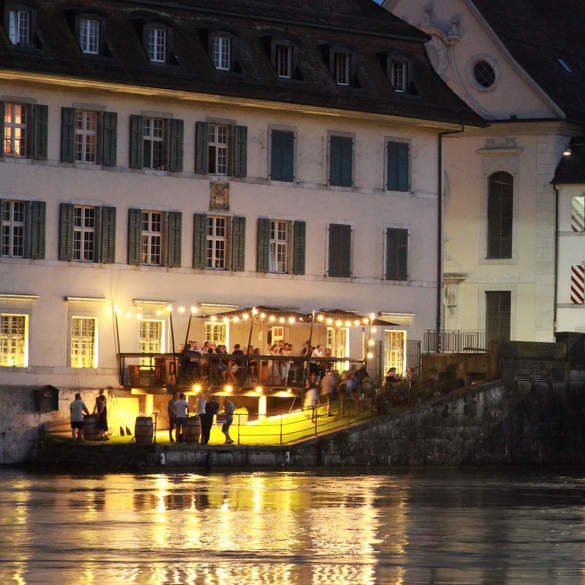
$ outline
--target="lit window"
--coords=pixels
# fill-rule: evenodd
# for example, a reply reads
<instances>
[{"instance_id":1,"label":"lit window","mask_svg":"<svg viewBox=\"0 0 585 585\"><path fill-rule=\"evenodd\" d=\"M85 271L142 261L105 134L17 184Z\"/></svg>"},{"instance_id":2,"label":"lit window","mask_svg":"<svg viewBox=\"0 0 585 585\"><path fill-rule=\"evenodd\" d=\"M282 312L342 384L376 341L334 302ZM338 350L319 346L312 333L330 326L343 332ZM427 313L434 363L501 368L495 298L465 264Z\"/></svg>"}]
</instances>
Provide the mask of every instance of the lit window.
<instances>
[{"instance_id":1,"label":"lit window","mask_svg":"<svg viewBox=\"0 0 585 585\"><path fill-rule=\"evenodd\" d=\"M335 77L337 85L349 85L350 81L350 55L343 53L335 53Z\"/></svg>"},{"instance_id":2,"label":"lit window","mask_svg":"<svg viewBox=\"0 0 585 585\"><path fill-rule=\"evenodd\" d=\"M289 269L289 237L290 229L289 222L285 221L271 220L270 225L269 256L269 272L280 273L288 273Z\"/></svg>"},{"instance_id":3,"label":"lit window","mask_svg":"<svg viewBox=\"0 0 585 585\"><path fill-rule=\"evenodd\" d=\"M27 345L28 341L28 315L2 314L0 317L0 366L9 367L26 367L28 360L28 349Z\"/></svg>"},{"instance_id":4,"label":"lit window","mask_svg":"<svg viewBox=\"0 0 585 585\"><path fill-rule=\"evenodd\" d=\"M28 117L27 114L27 106L22 104L10 103L5 103L4 108L4 145L3 152L4 156L26 157L27 153L27 144L26 142Z\"/></svg>"},{"instance_id":5,"label":"lit window","mask_svg":"<svg viewBox=\"0 0 585 585\"><path fill-rule=\"evenodd\" d=\"M94 318L80 317L73 317L71 325L71 368L97 368L97 320Z\"/></svg>"},{"instance_id":6,"label":"lit window","mask_svg":"<svg viewBox=\"0 0 585 585\"><path fill-rule=\"evenodd\" d=\"M9 36L10 42L14 45L30 45L30 11L21 9L9 10Z\"/></svg>"},{"instance_id":7,"label":"lit window","mask_svg":"<svg viewBox=\"0 0 585 585\"><path fill-rule=\"evenodd\" d=\"M403 61L393 61L391 68L391 82L395 92L403 93L406 92L407 82L407 63Z\"/></svg>"},{"instance_id":8,"label":"lit window","mask_svg":"<svg viewBox=\"0 0 585 585\"><path fill-rule=\"evenodd\" d=\"M74 213L73 250L73 259L76 261L86 261L91 262L95 261L95 228L96 210L92 207L74 206Z\"/></svg>"},{"instance_id":9,"label":"lit window","mask_svg":"<svg viewBox=\"0 0 585 585\"><path fill-rule=\"evenodd\" d=\"M205 341L213 342L217 344L222 344L227 346L227 326L225 323L209 322L205 322Z\"/></svg>"},{"instance_id":10,"label":"lit window","mask_svg":"<svg viewBox=\"0 0 585 585\"><path fill-rule=\"evenodd\" d=\"M83 18L80 21L80 46L83 53L97 55L99 52L99 21L95 19Z\"/></svg>"},{"instance_id":11,"label":"lit window","mask_svg":"<svg viewBox=\"0 0 585 585\"><path fill-rule=\"evenodd\" d=\"M147 32L147 53L150 61L163 63L166 62L166 43L167 31L163 28L149 28Z\"/></svg>"},{"instance_id":12,"label":"lit window","mask_svg":"<svg viewBox=\"0 0 585 585\"><path fill-rule=\"evenodd\" d=\"M333 327L327 327L326 347L331 350L332 356L343 358L349 357L349 328L345 327L337 329ZM348 362L334 362L333 368L340 371L346 370L349 366Z\"/></svg>"},{"instance_id":13,"label":"lit window","mask_svg":"<svg viewBox=\"0 0 585 585\"><path fill-rule=\"evenodd\" d=\"M286 78L291 78L293 69L293 47L289 45L276 45L276 70L279 77Z\"/></svg>"},{"instance_id":14,"label":"lit window","mask_svg":"<svg viewBox=\"0 0 585 585\"><path fill-rule=\"evenodd\" d=\"M219 175L228 175L228 127L223 125L209 124L209 173Z\"/></svg>"},{"instance_id":15,"label":"lit window","mask_svg":"<svg viewBox=\"0 0 585 585\"><path fill-rule=\"evenodd\" d=\"M156 169L161 170L165 170L164 157L164 119L144 118L144 131L143 135L144 147L144 168Z\"/></svg>"},{"instance_id":16,"label":"lit window","mask_svg":"<svg viewBox=\"0 0 585 585\"><path fill-rule=\"evenodd\" d=\"M386 330L385 333L385 344L384 367L386 372L392 367L396 368L396 372L398 376L403 375L405 367L406 331Z\"/></svg>"},{"instance_id":17,"label":"lit window","mask_svg":"<svg viewBox=\"0 0 585 585\"><path fill-rule=\"evenodd\" d=\"M208 216L207 254L207 268L212 269L226 269L226 245L227 237L226 228L227 218L218 216Z\"/></svg>"},{"instance_id":18,"label":"lit window","mask_svg":"<svg viewBox=\"0 0 585 585\"><path fill-rule=\"evenodd\" d=\"M97 120L97 112L76 110L75 135L76 142L75 157L76 162L87 163L96 163Z\"/></svg>"},{"instance_id":19,"label":"lit window","mask_svg":"<svg viewBox=\"0 0 585 585\"><path fill-rule=\"evenodd\" d=\"M24 257L24 242L25 220L25 202L21 201L10 201L4 200L2 206L2 216L1 220L2 230L1 234L2 238L1 244L2 256L15 257Z\"/></svg>"},{"instance_id":20,"label":"lit window","mask_svg":"<svg viewBox=\"0 0 585 585\"><path fill-rule=\"evenodd\" d=\"M230 70L231 39L227 37L218 36L212 38L212 60L215 68L219 70Z\"/></svg>"},{"instance_id":21,"label":"lit window","mask_svg":"<svg viewBox=\"0 0 585 585\"><path fill-rule=\"evenodd\" d=\"M164 322L160 320L140 319L139 346L139 353L163 353L164 351L163 337L164 329ZM140 358L140 366L151 367L154 365L154 360L151 358Z\"/></svg>"},{"instance_id":22,"label":"lit window","mask_svg":"<svg viewBox=\"0 0 585 585\"><path fill-rule=\"evenodd\" d=\"M146 211L142 213L142 263L150 265L161 265L162 216L162 212L150 212Z\"/></svg>"}]
</instances>

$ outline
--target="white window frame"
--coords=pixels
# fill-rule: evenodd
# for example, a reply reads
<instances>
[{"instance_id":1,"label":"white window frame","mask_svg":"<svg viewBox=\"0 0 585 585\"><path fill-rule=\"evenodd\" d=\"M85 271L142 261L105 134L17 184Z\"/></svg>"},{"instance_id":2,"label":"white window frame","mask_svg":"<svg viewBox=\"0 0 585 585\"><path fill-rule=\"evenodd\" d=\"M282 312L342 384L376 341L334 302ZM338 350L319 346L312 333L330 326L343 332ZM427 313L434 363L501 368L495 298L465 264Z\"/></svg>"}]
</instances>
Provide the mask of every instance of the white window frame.
<instances>
[{"instance_id":1,"label":"white window frame","mask_svg":"<svg viewBox=\"0 0 585 585\"><path fill-rule=\"evenodd\" d=\"M408 79L408 65L407 61L402 60L398 59L391 62L391 81L393 88L396 93L405 93L407 89Z\"/></svg>"},{"instance_id":2,"label":"white window frame","mask_svg":"<svg viewBox=\"0 0 585 585\"><path fill-rule=\"evenodd\" d=\"M228 222L229 218L225 216L208 215L207 232L206 239L207 243L206 250L206 268L214 270L225 270L228 268L227 263L228 241Z\"/></svg>"},{"instance_id":3,"label":"white window frame","mask_svg":"<svg viewBox=\"0 0 585 585\"><path fill-rule=\"evenodd\" d=\"M147 53L150 61L156 63L165 63L167 59L167 30L163 27L149 27L146 32L146 37Z\"/></svg>"},{"instance_id":4,"label":"white window frame","mask_svg":"<svg viewBox=\"0 0 585 585\"><path fill-rule=\"evenodd\" d=\"M14 45L29 45L31 36L31 14L30 10L19 8L15 8L8 11L9 31L9 36L10 42Z\"/></svg>"},{"instance_id":5,"label":"white window frame","mask_svg":"<svg viewBox=\"0 0 585 585\"><path fill-rule=\"evenodd\" d=\"M25 201L15 200L3 200L0 212L1 238L0 243L2 256L9 257L23 258L24 254L26 207Z\"/></svg>"},{"instance_id":6,"label":"white window frame","mask_svg":"<svg viewBox=\"0 0 585 585\"><path fill-rule=\"evenodd\" d=\"M291 244L292 222L287 220L270 219L269 248L269 273L287 274L291 272ZM285 238L281 237L284 230Z\"/></svg>"},{"instance_id":7,"label":"white window frame","mask_svg":"<svg viewBox=\"0 0 585 585\"><path fill-rule=\"evenodd\" d=\"M348 358L349 356L349 341L350 327L338 327L328 326L326 336L326 347L330 349L333 357ZM349 368L349 362L338 362L336 361L333 366L334 369L341 371L345 370Z\"/></svg>"},{"instance_id":8,"label":"white window frame","mask_svg":"<svg viewBox=\"0 0 585 585\"><path fill-rule=\"evenodd\" d=\"M163 250L163 212L143 210L141 220L141 253L142 259L141 264L157 266L162 266Z\"/></svg>"},{"instance_id":9,"label":"white window frame","mask_svg":"<svg viewBox=\"0 0 585 585\"><path fill-rule=\"evenodd\" d=\"M98 125L98 113L94 111L82 110L76 110L75 115L75 162L85 164L95 164L97 161L97 147Z\"/></svg>"},{"instance_id":10,"label":"white window frame","mask_svg":"<svg viewBox=\"0 0 585 585\"><path fill-rule=\"evenodd\" d=\"M100 21L95 18L82 17L79 21L79 39L81 51L85 54L95 55L99 55L100 37Z\"/></svg>"},{"instance_id":11,"label":"white window frame","mask_svg":"<svg viewBox=\"0 0 585 585\"><path fill-rule=\"evenodd\" d=\"M228 323L219 321L205 321L205 341L213 342L219 345L225 345L229 351L229 330Z\"/></svg>"},{"instance_id":12,"label":"white window frame","mask_svg":"<svg viewBox=\"0 0 585 585\"><path fill-rule=\"evenodd\" d=\"M98 321L96 317L80 316L71 316L71 323L70 362L70 367L78 369L94 369L98 367ZM75 324L79 324L79 329L76 333ZM90 321L92 323L92 327L88 329Z\"/></svg>"},{"instance_id":13,"label":"white window frame","mask_svg":"<svg viewBox=\"0 0 585 585\"><path fill-rule=\"evenodd\" d=\"M214 169L212 169L210 164L209 174L221 176L228 176L229 164L229 127L225 124L221 124L209 123L209 144L208 142L209 153L214 152ZM211 162L212 158L210 155L209 159Z\"/></svg>"},{"instance_id":14,"label":"white window frame","mask_svg":"<svg viewBox=\"0 0 585 585\"><path fill-rule=\"evenodd\" d=\"M212 37L211 48L212 60L214 67L218 70L227 71L231 69L231 38L224 35L219 35Z\"/></svg>"},{"instance_id":15,"label":"white window frame","mask_svg":"<svg viewBox=\"0 0 585 585\"><path fill-rule=\"evenodd\" d=\"M161 319L143 318L138 321L138 353L165 353L165 321ZM148 367L152 366L154 362L149 358L140 358L140 365ZM153 337L150 328L154 329L155 322L160 328L158 338ZM147 336L143 336L143 325L145 325Z\"/></svg>"},{"instance_id":16,"label":"white window frame","mask_svg":"<svg viewBox=\"0 0 585 585\"><path fill-rule=\"evenodd\" d=\"M350 85L351 73L351 58L350 54L342 52L336 52L334 56L334 60L335 78L337 85L348 86Z\"/></svg>"},{"instance_id":17,"label":"white window frame","mask_svg":"<svg viewBox=\"0 0 585 585\"><path fill-rule=\"evenodd\" d=\"M407 348L407 330L385 329L384 334L384 372L387 372L390 367L396 367L397 371L397 375L401 376L405 374L406 370ZM400 351L402 352L402 362L392 359L392 353L398 351L397 349L392 349L389 345L389 336L392 334L402 334L402 347Z\"/></svg>"},{"instance_id":18,"label":"white window frame","mask_svg":"<svg viewBox=\"0 0 585 585\"><path fill-rule=\"evenodd\" d=\"M144 154L143 158L144 162L144 168L156 170L166 170L165 159L165 120L161 118L144 118L143 135ZM155 165L155 153L160 159L160 163ZM156 153L158 148L160 148L160 153ZM146 163L149 159L149 164Z\"/></svg>"},{"instance_id":19,"label":"white window frame","mask_svg":"<svg viewBox=\"0 0 585 585\"><path fill-rule=\"evenodd\" d=\"M29 315L20 313L0 313L0 367L28 367L28 359ZM23 317L23 324L22 333L18 332L8 332L6 321ZM8 352L4 351L8 348Z\"/></svg>"},{"instance_id":20,"label":"white window frame","mask_svg":"<svg viewBox=\"0 0 585 585\"><path fill-rule=\"evenodd\" d=\"M4 133L3 156L8 156L22 158L27 158L27 126L29 122L28 117L28 105L17 103L8 102L4 104L4 121L3 119Z\"/></svg>"},{"instance_id":21,"label":"white window frame","mask_svg":"<svg viewBox=\"0 0 585 585\"><path fill-rule=\"evenodd\" d=\"M275 49L275 66L277 74L280 78L288 79L292 78L293 66L294 46L287 44L276 44Z\"/></svg>"},{"instance_id":22,"label":"white window frame","mask_svg":"<svg viewBox=\"0 0 585 585\"><path fill-rule=\"evenodd\" d=\"M96 222L97 210L95 207L76 205L74 206L73 237L73 260L80 262L95 262L96 258Z\"/></svg>"}]
</instances>

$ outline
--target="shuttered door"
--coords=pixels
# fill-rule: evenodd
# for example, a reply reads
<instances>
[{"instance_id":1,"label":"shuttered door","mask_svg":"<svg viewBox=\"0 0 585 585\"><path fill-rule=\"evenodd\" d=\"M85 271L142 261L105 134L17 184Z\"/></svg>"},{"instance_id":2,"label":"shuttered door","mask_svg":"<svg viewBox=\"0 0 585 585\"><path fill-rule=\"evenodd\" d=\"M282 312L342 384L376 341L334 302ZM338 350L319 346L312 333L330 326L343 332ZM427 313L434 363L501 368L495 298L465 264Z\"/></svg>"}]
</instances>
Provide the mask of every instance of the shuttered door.
<instances>
[{"instance_id":1,"label":"shuttered door","mask_svg":"<svg viewBox=\"0 0 585 585\"><path fill-rule=\"evenodd\" d=\"M266 218L258 218L257 231L257 272L265 273L269 271L269 254L270 232L270 219Z\"/></svg>"},{"instance_id":2,"label":"shuttered door","mask_svg":"<svg viewBox=\"0 0 585 585\"><path fill-rule=\"evenodd\" d=\"M236 271L245 271L245 244L246 222L246 217L232 217L232 224L231 259L231 270Z\"/></svg>"},{"instance_id":3,"label":"shuttered door","mask_svg":"<svg viewBox=\"0 0 585 585\"><path fill-rule=\"evenodd\" d=\"M117 113L113 112L104 112L102 118L102 165L111 167L116 166L117 160Z\"/></svg>"},{"instance_id":4,"label":"shuttered door","mask_svg":"<svg viewBox=\"0 0 585 585\"><path fill-rule=\"evenodd\" d=\"M279 181L293 181L294 167L293 163L294 157L294 133L290 131L273 130L271 134L271 179Z\"/></svg>"},{"instance_id":5,"label":"shuttered door","mask_svg":"<svg viewBox=\"0 0 585 585\"><path fill-rule=\"evenodd\" d=\"M387 231L386 243L387 247L386 254L386 280L407 280L407 269L408 229L388 228Z\"/></svg>"},{"instance_id":6,"label":"shuttered door","mask_svg":"<svg viewBox=\"0 0 585 585\"><path fill-rule=\"evenodd\" d=\"M352 186L353 174L352 170L353 150L353 140L351 137L331 136L330 141L330 184L334 186Z\"/></svg>"},{"instance_id":7,"label":"shuttered door","mask_svg":"<svg viewBox=\"0 0 585 585\"><path fill-rule=\"evenodd\" d=\"M73 261L73 234L74 226L73 224L74 208L73 204L61 203L60 208L59 249L59 260L66 261Z\"/></svg>"},{"instance_id":8,"label":"shuttered door","mask_svg":"<svg viewBox=\"0 0 585 585\"><path fill-rule=\"evenodd\" d=\"M63 107L61 110L62 111L61 124L61 161L73 163L75 160L75 109Z\"/></svg>"},{"instance_id":9,"label":"shuttered door","mask_svg":"<svg viewBox=\"0 0 585 585\"><path fill-rule=\"evenodd\" d=\"M127 252L128 258L128 264L133 265L140 265L142 256L141 251L141 232L142 210L138 209L128 209L128 248Z\"/></svg>"},{"instance_id":10,"label":"shuttered door","mask_svg":"<svg viewBox=\"0 0 585 585\"><path fill-rule=\"evenodd\" d=\"M293 274L301 275L305 273L305 251L306 229L306 223L303 221L295 221L293 224Z\"/></svg>"},{"instance_id":11,"label":"shuttered door","mask_svg":"<svg viewBox=\"0 0 585 585\"><path fill-rule=\"evenodd\" d=\"M144 144L143 140L144 134L144 120L142 116L134 115L130 115L130 122L129 153L129 167L135 169L142 169L144 165Z\"/></svg>"},{"instance_id":12,"label":"shuttered door","mask_svg":"<svg viewBox=\"0 0 585 585\"><path fill-rule=\"evenodd\" d=\"M488 235L487 258L512 258L513 203L513 176L506 172L498 172L491 175L488 180Z\"/></svg>"},{"instance_id":13,"label":"shuttered door","mask_svg":"<svg viewBox=\"0 0 585 585\"><path fill-rule=\"evenodd\" d=\"M33 125L34 123L32 157L37 160L47 160L48 136L48 106L44 105L34 105L32 109L33 111Z\"/></svg>"},{"instance_id":14,"label":"shuttered door","mask_svg":"<svg viewBox=\"0 0 585 585\"><path fill-rule=\"evenodd\" d=\"M116 207L102 206L101 221L101 263L115 263L115 246L116 224Z\"/></svg>"},{"instance_id":15,"label":"shuttered door","mask_svg":"<svg viewBox=\"0 0 585 585\"><path fill-rule=\"evenodd\" d=\"M508 291L486 291L486 339L489 348L490 341L506 341L510 339L511 301L511 293Z\"/></svg>"},{"instance_id":16,"label":"shuttered door","mask_svg":"<svg viewBox=\"0 0 585 585\"><path fill-rule=\"evenodd\" d=\"M181 249L182 227L182 212L169 212L166 214L167 218L167 259L166 266L171 267L181 267Z\"/></svg>"},{"instance_id":17,"label":"shuttered door","mask_svg":"<svg viewBox=\"0 0 585 585\"><path fill-rule=\"evenodd\" d=\"M329 263L328 276L335 277L351 277L351 226L340 224L330 224L329 229Z\"/></svg>"},{"instance_id":18,"label":"shuttered door","mask_svg":"<svg viewBox=\"0 0 585 585\"><path fill-rule=\"evenodd\" d=\"M196 137L195 152L195 174L208 174L209 160L209 125L205 122L197 122L195 132Z\"/></svg>"},{"instance_id":19,"label":"shuttered door","mask_svg":"<svg viewBox=\"0 0 585 585\"><path fill-rule=\"evenodd\" d=\"M409 187L409 144L400 142L388 142L387 147L387 190L407 191Z\"/></svg>"}]
</instances>

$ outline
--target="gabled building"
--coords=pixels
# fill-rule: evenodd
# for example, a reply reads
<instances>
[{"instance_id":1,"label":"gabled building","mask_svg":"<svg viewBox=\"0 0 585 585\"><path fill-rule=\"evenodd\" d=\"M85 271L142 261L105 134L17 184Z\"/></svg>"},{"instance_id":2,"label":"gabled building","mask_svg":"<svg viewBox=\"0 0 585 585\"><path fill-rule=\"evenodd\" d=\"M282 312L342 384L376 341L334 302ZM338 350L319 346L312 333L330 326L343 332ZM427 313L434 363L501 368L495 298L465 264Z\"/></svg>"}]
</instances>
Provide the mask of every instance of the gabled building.
<instances>
[{"instance_id":1,"label":"gabled building","mask_svg":"<svg viewBox=\"0 0 585 585\"><path fill-rule=\"evenodd\" d=\"M51 385L62 388L117 387L120 383L117 353L170 353L184 342L190 312L209 317L193 319L188 338L247 345L247 330L219 313L262 305L277 309L250 340L264 354L275 339L289 340L298 353L308 332L280 322L282 311L323 314L317 341L330 346L337 357L365 356L365 339L376 337L378 365L407 366L407 339L419 340L436 322L439 134L482 123L480 117L450 90L430 66L424 46L429 37L367 0L344 0L279 2L255 0L182 0L171 4L147 1L37 0L25 3L4 1L0 31L1 132L0 365L3 386ZM371 332L350 315L374 313L383 325Z\"/></svg>"},{"instance_id":2,"label":"gabled building","mask_svg":"<svg viewBox=\"0 0 585 585\"><path fill-rule=\"evenodd\" d=\"M384 7L431 36L426 49L434 68L454 92L489 123L483 128L473 128L445 137L444 304L443 327L447 330L473 330L485 335L486 341L507 339L549 341L560 324L555 322L555 193L552 182L556 165L570 137L580 134L585 120L585 74L582 64L585 48L579 25L585 15L585 6L571 1L444 0L432 2L425 0L386 0Z\"/></svg>"}]
</instances>

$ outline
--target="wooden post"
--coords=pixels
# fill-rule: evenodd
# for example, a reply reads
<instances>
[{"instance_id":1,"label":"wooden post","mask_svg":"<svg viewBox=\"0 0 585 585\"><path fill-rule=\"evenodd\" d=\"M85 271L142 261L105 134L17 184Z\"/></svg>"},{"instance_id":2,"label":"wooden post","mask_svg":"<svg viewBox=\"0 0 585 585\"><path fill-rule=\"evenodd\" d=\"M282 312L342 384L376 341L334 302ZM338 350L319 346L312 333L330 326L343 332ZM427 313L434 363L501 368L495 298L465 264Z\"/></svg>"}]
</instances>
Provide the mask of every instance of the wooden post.
<instances>
[{"instance_id":1,"label":"wooden post","mask_svg":"<svg viewBox=\"0 0 585 585\"><path fill-rule=\"evenodd\" d=\"M119 332L118 315L116 310L114 309L115 338L117 348L117 358L119 378L120 383L123 387L124 383L124 380L122 364L122 359L120 355L120 343Z\"/></svg>"},{"instance_id":2,"label":"wooden post","mask_svg":"<svg viewBox=\"0 0 585 585\"><path fill-rule=\"evenodd\" d=\"M174 329L172 315L172 311L173 310L169 311L169 317L171 332L171 339L173 354L173 363L175 372L175 378L177 384L179 379L179 378L177 365L175 351L175 344Z\"/></svg>"},{"instance_id":3,"label":"wooden post","mask_svg":"<svg viewBox=\"0 0 585 585\"><path fill-rule=\"evenodd\" d=\"M254 317L255 311L255 307L253 307L251 311L250 320L250 325L249 334L244 363L244 370L242 380L243 385L247 385L248 381L249 354L251 343L253 328ZM258 376L260 373L260 364L258 364Z\"/></svg>"},{"instance_id":4,"label":"wooden post","mask_svg":"<svg viewBox=\"0 0 585 585\"><path fill-rule=\"evenodd\" d=\"M188 341L192 317L192 311L190 311L188 325L186 332L184 346L182 347L186 348ZM175 369L175 376L176 384L178 385L180 381L180 371L178 371L175 363L175 358L173 355L173 361ZM173 354L174 352L174 347L173 349Z\"/></svg>"},{"instance_id":5,"label":"wooden post","mask_svg":"<svg viewBox=\"0 0 585 585\"><path fill-rule=\"evenodd\" d=\"M312 316L310 329L309 344L309 350L306 357L303 380L303 388L305 388L309 366L309 362L310 356L312 352L312 341L313 327L315 315L315 310L312 311Z\"/></svg>"}]
</instances>

